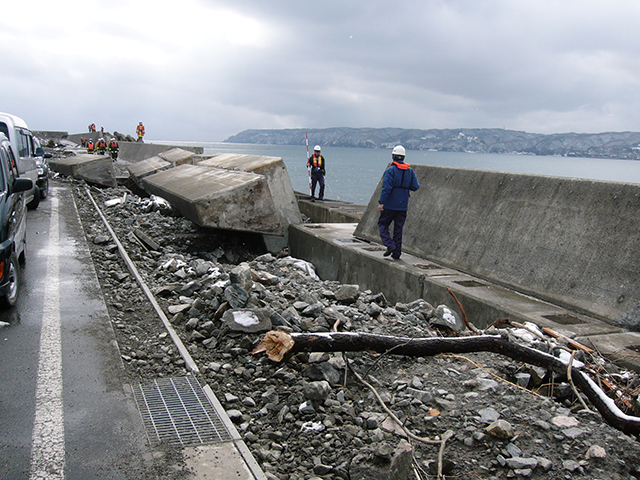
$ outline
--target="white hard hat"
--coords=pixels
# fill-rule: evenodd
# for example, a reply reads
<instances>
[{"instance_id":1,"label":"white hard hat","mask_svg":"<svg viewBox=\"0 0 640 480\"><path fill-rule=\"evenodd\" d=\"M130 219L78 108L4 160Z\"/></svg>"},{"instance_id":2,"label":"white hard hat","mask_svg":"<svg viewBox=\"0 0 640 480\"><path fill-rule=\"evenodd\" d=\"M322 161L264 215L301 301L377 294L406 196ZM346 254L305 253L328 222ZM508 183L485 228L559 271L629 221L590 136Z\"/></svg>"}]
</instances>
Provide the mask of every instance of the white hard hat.
<instances>
[{"instance_id":1,"label":"white hard hat","mask_svg":"<svg viewBox=\"0 0 640 480\"><path fill-rule=\"evenodd\" d=\"M392 149L392 155L405 156L406 154L404 146L398 145Z\"/></svg>"},{"instance_id":2,"label":"white hard hat","mask_svg":"<svg viewBox=\"0 0 640 480\"><path fill-rule=\"evenodd\" d=\"M314 151L321 151L321 147L318 145L317 144L314 148Z\"/></svg>"}]
</instances>

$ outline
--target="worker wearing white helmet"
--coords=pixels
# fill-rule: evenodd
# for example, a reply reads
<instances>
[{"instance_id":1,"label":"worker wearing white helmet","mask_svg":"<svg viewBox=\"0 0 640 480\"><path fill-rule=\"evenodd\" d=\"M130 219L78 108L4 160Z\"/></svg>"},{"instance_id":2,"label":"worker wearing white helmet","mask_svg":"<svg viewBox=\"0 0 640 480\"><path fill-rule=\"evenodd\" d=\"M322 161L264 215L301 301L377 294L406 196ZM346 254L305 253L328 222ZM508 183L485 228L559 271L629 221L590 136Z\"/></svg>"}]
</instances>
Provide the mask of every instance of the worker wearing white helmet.
<instances>
[{"instance_id":1,"label":"worker wearing white helmet","mask_svg":"<svg viewBox=\"0 0 640 480\"><path fill-rule=\"evenodd\" d=\"M399 259L402 251L402 233L407 214L410 191L416 191L420 186L415 172L405 160L406 152L402 145L397 145L392 152L392 162L384 173L378 208L380 215L378 223L380 235L382 242L387 248L383 255L390 256L395 259ZM393 221L393 237L390 233L390 226Z\"/></svg>"},{"instance_id":2,"label":"worker wearing white helmet","mask_svg":"<svg viewBox=\"0 0 640 480\"><path fill-rule=\"evenodd\" d=\"M311 180L311 201L315 201L315 196L316 186L319 185L318 201L324 201L326 166L325 158L321 154L321 147L317 144L314 148L314 154L308 159L307 166L310 170Z\"/></svg>"}]
</instances>

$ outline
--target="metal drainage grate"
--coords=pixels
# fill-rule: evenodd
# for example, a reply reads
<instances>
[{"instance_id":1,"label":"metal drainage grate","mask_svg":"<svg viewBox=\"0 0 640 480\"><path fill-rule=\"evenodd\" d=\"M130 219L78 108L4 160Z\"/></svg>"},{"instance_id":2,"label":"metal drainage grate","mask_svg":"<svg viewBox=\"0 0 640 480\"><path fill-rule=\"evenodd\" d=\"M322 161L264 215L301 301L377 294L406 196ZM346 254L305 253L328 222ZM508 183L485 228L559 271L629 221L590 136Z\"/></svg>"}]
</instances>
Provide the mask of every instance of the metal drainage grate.
<instances>
[{"instance_id":1,"label":"metal drainage grate","mask_svg":"<svg viewBox=\"0 0 640 480\"><path fill-rule=\"evenodd\" d=\"M181 377L159 379L147 385L139 384L133 388L135 398L150 442L165 442L173 445L192 446L197 445L227 442L233 439L209 401L198 381L193 376Z\"/></svg>"}]
</instances>

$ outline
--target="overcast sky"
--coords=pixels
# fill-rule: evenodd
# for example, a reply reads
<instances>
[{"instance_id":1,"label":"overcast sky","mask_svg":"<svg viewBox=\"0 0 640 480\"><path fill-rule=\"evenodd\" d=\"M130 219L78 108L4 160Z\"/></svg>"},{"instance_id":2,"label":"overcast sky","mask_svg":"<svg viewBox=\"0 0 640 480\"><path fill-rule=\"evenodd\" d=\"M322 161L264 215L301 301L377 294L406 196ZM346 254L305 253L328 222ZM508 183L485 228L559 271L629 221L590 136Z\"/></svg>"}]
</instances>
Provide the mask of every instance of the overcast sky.
<instances>
[{"instance_id":1,"label":"overcast sky","mask_svg":"<svg viewBox=\"0 0 640 480\"><path fill-rule=\"evenodd\" d=\"M636 0L393 0L179 0L127 1L23 0L3 3L0 18L0 110L22 116L33 130L65 130L71 133L85 132L92 121L106 130L134 134L138 121L144 121L148 139L167 140L220 141L245 129L352 127L467 128L497 127L536 133L640 131L640 3Z\"/></svg>"}]
</instances>

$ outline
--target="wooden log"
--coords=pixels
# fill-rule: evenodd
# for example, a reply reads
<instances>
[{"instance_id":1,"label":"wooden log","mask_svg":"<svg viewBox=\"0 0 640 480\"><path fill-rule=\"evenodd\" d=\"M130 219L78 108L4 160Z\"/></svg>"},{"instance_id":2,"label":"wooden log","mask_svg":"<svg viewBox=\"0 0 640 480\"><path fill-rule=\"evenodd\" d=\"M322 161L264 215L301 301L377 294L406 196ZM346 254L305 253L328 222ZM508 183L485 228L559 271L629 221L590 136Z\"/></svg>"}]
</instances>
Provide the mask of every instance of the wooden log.
<instances>
[{"instance_id":1,"label":"wooden log","mask_svg":"<svg viewBox=\"0 0 640 480\"><path fill-rule=\"evenodd\" d=\"M374 334L345 332L323 333L288 333L280 331L271 331L266 334L262 342L251 353L266 352L270 359L279 362L289 354L301 352L324 352L367 351L419 357L432 356L444 353L455 353L490 352L506 356L517 361L547 368L561 374L566 374L568 362L554 356L524 345L510 341L506 336L494 335L480 335L464 337L446 338L437 337L419 338L394 337ZM640 434L640 418L626 415L615 404L579 366L572 366L571 373L573 382L587 397L596 408L607 423L623 432L636 435Z\"/></svg>"}]
</instances>

